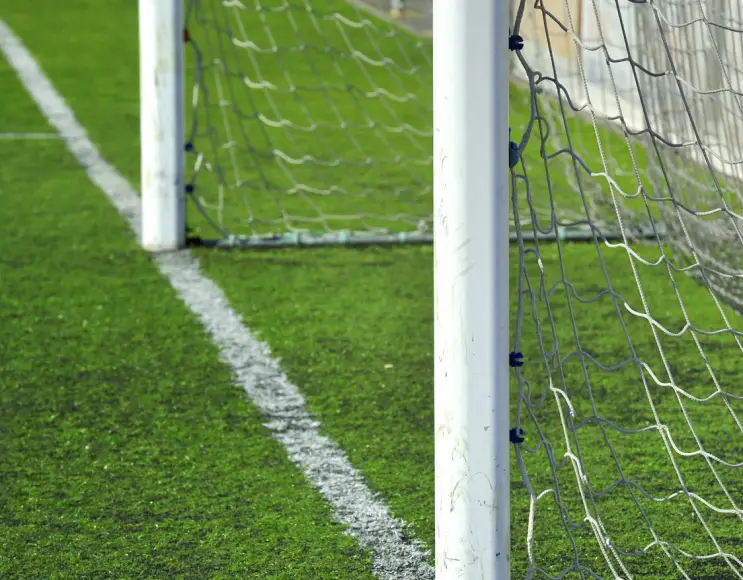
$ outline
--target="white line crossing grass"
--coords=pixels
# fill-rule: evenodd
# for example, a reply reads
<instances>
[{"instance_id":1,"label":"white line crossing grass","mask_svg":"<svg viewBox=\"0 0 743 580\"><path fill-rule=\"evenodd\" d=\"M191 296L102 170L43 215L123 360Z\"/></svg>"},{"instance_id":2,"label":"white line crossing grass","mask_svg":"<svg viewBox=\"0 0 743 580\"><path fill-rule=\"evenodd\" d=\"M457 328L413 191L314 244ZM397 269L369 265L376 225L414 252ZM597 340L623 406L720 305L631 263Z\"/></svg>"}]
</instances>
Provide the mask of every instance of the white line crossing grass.
<instances>
[{"instance_id":1,"label":"white line crossing grass","mask_svg":"<svg viewBox=\"0 0 743 580\"><path fill-rule=\"evenodd\" d=\"M61 139L60 135L53 133L23 132L0 132L0 140L6 141L31 140L57 140Z\"/></svg>"},{"instance_id":2,"label":"white line crossing grass","mask_svg":"<svg viewBox=\"0 0 743 580\"><path fill-rule=\"evenodd\" d=\"M406 536L404 523L390 515L388 509L369 488L338 446L319 432L320 426L306 410L303 396L286 377L270 354L268 346L257 340L231 307L221 290L201 273L198 263L188 251L159 255L154 258L161 272L169 281L181 299L198 318L219 349L221 358L233 371L237 384L243 388L267 421L265 425L285 448L292 462L301 468L308 480L329 502L336 520L347 527L348 533L373 555L373 572L380 578L401 580L433 578L433 570L427 562L428 554L419 542ZM103 159L72 112L30 53L7 25L0 19L0 48L43 114L59 133L92 182L104 192L138 236L140 227L140 200L124 177Z\"/></svg>"}]
</instances>

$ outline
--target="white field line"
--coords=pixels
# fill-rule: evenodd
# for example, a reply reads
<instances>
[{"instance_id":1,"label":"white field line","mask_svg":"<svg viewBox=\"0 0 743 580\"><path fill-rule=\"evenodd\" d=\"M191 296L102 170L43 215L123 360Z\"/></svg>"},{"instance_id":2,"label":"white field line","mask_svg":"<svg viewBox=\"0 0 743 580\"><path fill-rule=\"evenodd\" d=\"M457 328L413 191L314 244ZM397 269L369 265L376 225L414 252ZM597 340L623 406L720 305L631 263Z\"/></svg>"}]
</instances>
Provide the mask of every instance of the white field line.
<instances>
[{"instance_id":1,"label":"white field line","mask_svg":"<svg viewBox=\"0 0 743 580\"><path fill-rule=\"evenodd\" d=\"M60 135L56 133L26 132L0 132L0 141L7 140L50 140L61 139Z\"/></svg>"},{"instance_id":2,"label":"white field line","mask_svg":"<svg viewBox=\"0 0 743 580\"><path fill-rule=\"evenodd\" d=\"M433 568L426 562L427 552L418 540L408 538L405 523L391 516L387 507L369 488L359 473L349 462L343 451L330 439L319 432L319 425L306 410L304 398L295 385L291 384L266 345L255 338L230 305L223 292L201 272L199 265L188 250L154 256L157 265L183 301L201 322L220 352L221 359L232 368L237 384L242 387L267 420L265 425L275 439L282 443L291 459L331 505L336 520L346 526L349 534L373 554L373 573L386 580L422 580L434 578ZM4 21L0 19L0 49L43 114L62 137L69 151L74 155L93 183L102 190L139 237L141 217L139 196L121 174L104 160L64 100L55 89L34 58Z\"/></svg>"}]
</instances>

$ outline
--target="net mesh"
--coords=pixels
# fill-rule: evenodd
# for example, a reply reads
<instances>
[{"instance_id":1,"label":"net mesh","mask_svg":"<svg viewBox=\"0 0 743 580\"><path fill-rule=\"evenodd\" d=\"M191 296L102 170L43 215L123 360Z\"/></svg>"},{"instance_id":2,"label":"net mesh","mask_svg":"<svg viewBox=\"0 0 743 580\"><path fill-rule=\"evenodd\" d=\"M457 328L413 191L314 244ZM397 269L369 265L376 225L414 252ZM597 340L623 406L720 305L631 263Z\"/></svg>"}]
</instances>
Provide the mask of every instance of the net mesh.
<instances>
[{"instance_id":1,"label":"net mesh","mask_svg":"<svg viewBox=\"0 0 743 580\"><path fill-rule=\"evenodd\" d=\"M516 348L532 360L516 371L514 420L528 435L516 450L518 470L529 497L513 492L514 577L635 578L743 578L743 473L741 320L730 306L741 307L740 138L743 120L740 98L743 43L740 3L713 0L626 2L608 0L545 0L512 5L513 30L525 38L525 48L513 59L510 125L523 131L520 163L513 171L514 211L520 234L511 284L518 289L513 324ZM563 231L591 231L587 244L543 243L524 234ZM607 231L618 232L617 239L607 239Z\"/></svg>"},{"instance_id":2,"label":"net mesh","mask_svg":"<svg viewBox=\"0 0 743 580\"><path fill-rule=\"evenodd\" d=\"M192 172L189 189L198 209L189 216L191 228L213 237L215 228L221 236L270 237L277 235L318 235L327 241L339 233L365 234L368 238L383 240L385 235L402 232L430 240L431 205L432 99L431 40L414 36L371 15L357 4L344 1L275 0L221 1L191 0L186 7L191 49L187 53L188 84L193 87L190 112L189 162Z\"/></svg>"}]
</instances>

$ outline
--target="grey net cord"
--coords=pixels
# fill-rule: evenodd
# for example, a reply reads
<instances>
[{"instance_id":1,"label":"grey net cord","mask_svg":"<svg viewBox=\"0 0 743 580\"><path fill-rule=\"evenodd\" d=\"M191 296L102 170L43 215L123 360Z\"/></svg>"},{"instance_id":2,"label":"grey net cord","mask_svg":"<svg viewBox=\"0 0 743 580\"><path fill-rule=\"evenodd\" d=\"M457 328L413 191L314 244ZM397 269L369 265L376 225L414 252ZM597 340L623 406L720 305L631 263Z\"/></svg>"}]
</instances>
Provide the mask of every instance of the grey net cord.
<instances>
[{"instance_id":1,"label":"grey net cord","mask_svg":"<svg viewBox=\"0 0 743 580\"><path fill-rule=\"evenodd\" d=\"M519 469L529 497L527 534L515 541L527 543L529 577L641 578L658 574L676 578L743 578L740 537L743 532L743 428L740 384L726 380L742 358L739 310L743 307L743 239L741 235L741 174L743 122L743 15L741 3L720 0L626 2L603 0L552 2L513 3L513 33L523 36L525 48L514 56L512 74L528 97L511 102L528 117L519 146L522 161L512 170L513 204L519 249L519 285L514 350L524 350L525 336L539 344L539 360L514 371L518 384L518 425L535 436L516 447ZM595 235L590 263L570 261L575 253L559 235L554 250L532 234L576 227L588 228ZM618 424L610 401L625 394L604 388L606 373L621 374L623 388L645 402L643 416ZM586 343L584 318L591 304L612 302L616 319L606 321L606 344ZM545 562L537 537L548 516L562 529L563 566ZM689 303L680 287L688 275L697 280L716 320L694 318L700 303ZM613 468L614 479L597 481L597 456ZM635 478L651 479L644 473L633 473L628 463L664 475L652 485ZM675 360L676 343L689 345L693 360ZM604 279L600 287L584 285L586 271ZM551 398L559 420L549 423L544 410ZM634 279L632 293L620 294L614 287ZM685 322L669 328L663 320L672 316ZM612 269L618 255L626 256L620 271ZM714 566L714 574L699 575L704 565ZM720 414L705 413L716 404ZM605 239L611 229L619 239Z\"/></svg>"}]
</instances>

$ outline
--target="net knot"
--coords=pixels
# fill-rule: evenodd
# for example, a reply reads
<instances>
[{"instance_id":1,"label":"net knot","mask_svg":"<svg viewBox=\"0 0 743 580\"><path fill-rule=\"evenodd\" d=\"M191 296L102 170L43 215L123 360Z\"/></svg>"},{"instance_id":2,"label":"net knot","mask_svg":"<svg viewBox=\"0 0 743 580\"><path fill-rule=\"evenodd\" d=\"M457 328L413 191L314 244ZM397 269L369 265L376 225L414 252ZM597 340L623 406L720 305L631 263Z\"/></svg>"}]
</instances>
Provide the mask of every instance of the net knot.
<instances>
[{"instance_id":1,"label":"net knot","mask_svg":"<svg viewBox=\"0 0 743 580\"><path fill-rule=\"evenodd\" d=\"M518 162L519 158L519 148L518 144L510 140L511 130L509 127L509 168L515 167Z\"/></svg>"},{"instance_id":2,"label":"net knot","mask_svg":"<svg viewBox=\"0 0 743 580\"><path fill-rule=\"evenodd\" d=\"M509 367L520 367L524 366L523 355L521 352L514 351L509 353Z\"/></svg>"},{"instance_id":3,"label":"net knot","mask_svg":"<svg viewBox=\"0 0 743 580\"><path fill-rule=\"evenodd\" d=\"M517 34L509 36L509 50L514 51L519 51L523 49L524 45L524 41L523 37Z\"/></svg>"},{"instance_id":4,"label":"net knot","mask_svg":"<svg viewBox=\"0 0 743 580\"><path fill-rule=\"evenodd\" d=\"M509 434L509 439L511 443L516 444L521 444L524 440L524 436L523 438L524 433L523 429L514 427L515 428L510 429Z\"/></svg>"},{"instance_id":5,"label":"net knot","mask_svg":"<svg viewBox=\"0 0 743 580\"><path fill-rule=\"evenodd\" d=\"M512 141L509 141L509 168L513 168L517 165L519 158L519 149L518 144Z\"/></svg>"}]
</instances>

